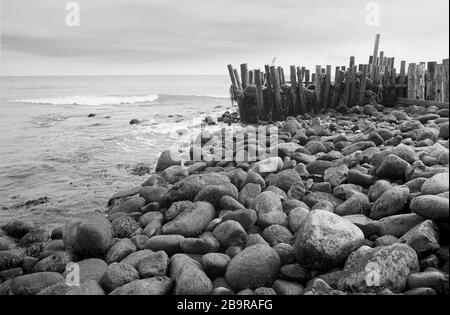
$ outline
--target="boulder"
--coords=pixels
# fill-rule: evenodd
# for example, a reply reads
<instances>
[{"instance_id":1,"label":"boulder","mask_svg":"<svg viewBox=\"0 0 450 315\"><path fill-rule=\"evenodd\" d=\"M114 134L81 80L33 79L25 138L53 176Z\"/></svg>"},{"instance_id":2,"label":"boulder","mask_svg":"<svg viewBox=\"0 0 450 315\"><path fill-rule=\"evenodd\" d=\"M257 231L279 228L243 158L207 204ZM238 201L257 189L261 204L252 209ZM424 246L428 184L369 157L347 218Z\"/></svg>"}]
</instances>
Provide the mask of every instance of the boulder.
<instances>
[{"instance_id":1,"label":"boulder","mask_svg":"<svg viewBox=\"0 0 450 315\"><path fill-rule=\"evenodd\" d=\"M148 279L137 280L120 287L111 292L110 295L135 295L139 296L148 295L166 295L171 291L173 281L167 277L156 277Z\"/></svg>"},{"instance_id":2,"label":"boulder","mask_svg":"<svg viewBox=\"0 0 450 315\"><path fill-rule=\"evenodd\" d=\"M408 276L419 271L419 264L416 252L409 246L405 244L393 244L395 245L384 247L379 247L372 249L368 247L362 247L350 255L347 260L344 268L344 272L338 284L338 289L344 291L348 291L356 293L366 293L379 292L384 289L389 289L395 293L399 293L404 290Z\"/></svg>"},{"instance_id":3,"label":"boulder","mask_svg":"<svg viewBox=\"0 0 450 315\"><path fill-rule=\"evenodd\" d=\"M136 247L130 239L122 239L114 244L108 251L104 259L106 263L110 264L114 262L119 262L123 259L128 256L132 253L136 251Z\"/></svg>"},{"instance_id":4,"label":"boulder","mask_svg":"<svg viewBox=\"0 0 450 315\"><path fill-rule=\"evenodd\" d=\"M438 229L435 223L430 220L421 223L402 236L399 241L407 244L415 250L419 258L425 257L429 254L434 252L440 248L439 241L439 234Z\"/></svg>"},{"instance_id":5,"label":"boulder","mask_svg":"<svg viewBox=\"0 0 450 315\"><path fill-rule=\"evenodd\" d=\"M254 245L246 248L232 259L226 270L225 277L226 281L234 290L239 291L245 289L254 289L265 286L270 287L278 276L281 264L280 259L276 251L270 247L265 245Z\"/></svg>"},{"instance_id":6,"label":"boulder","mask_svg":"<svg viewBox=\"0 0 450 315\"><path fill-rule=\"evenodd\" d=\"M449 199L443 197L431 195L426 195L424 196L420 196L413 199L410 205L411 210L415 213L425 218L438 221L448 220L449 216Z\"/></svg>"},{"instance_id":7,"label":"boulder","mask_svg":"<svg viewBox=\"0 0 450 315\"><path fill-rule=\"evenodd\" d=\"M213 232L214 236L219 242L222 246L226 247L233 246L243 246L247 239L247 234L241 224L236 221L229 220L220 224L215 228Z\"/></svg>"},{"instance_id":8,"label":"boulder","mask_svg":"<svg viewBox=\"0 0 450 315\"><path fill-rule=\"evenodd\" d=\"M280 199L276 194L271 191L265 191L258 195L253 201L250 208L254 210L258 213L258 215L266 213L270 211L276 210L277 211L282 211L282 204Z\"/></svg>"},{"instance_id":9,"label":"boulder","mask_svg":"<svg viewBox=\"0 0 450 315\"><path fill-rule=\"evenodd\" d=\"M376 172L377 177L381 179L387 178L393 180L404 179L407 170L410 166L410 164L401 158L393 154L389 154L383 161L379 167Z\"/></svg>"},{"instance_id":10,"label":"boulder","mask_svg":"<svg viewBox=\"0 0 450 315\"><path fill-rule=\"evenodd\" d=\"M207 202L197 201L190 206L185 209L179 214L170 222L163 225L162 230L162 234L170 234L181 235L187 237L196 236L202 233L209 224L216 216L216 212L213 205Z\"/></svg>"},{"instance_id":11,"label":"boulder","mask_svg":"<svg viewBox=\"0 0 450 315\"><path fill-rule=\"evenodd\" d=\"M390 216L398 214L403 210L406 205L408 201L409 193L409 188L405 186L398 186L387 190L377 199L370 212L370 217L375 220L378 220Z\"/></svg>"},{"instance_id":12,"label":"boulder","mask_svg":"<svg viewBox=\"0 0 450 315\"><path fill-rule=\"evenodd\" d=\"M14 295L34 295L43 290L53 285L65 281L60 273L52 272L41 272L21 276L12 280L11 285L11 290Z\"/></svg>"},{"instance_id":13,"label":"boulder","mask_svg":"<svg viewBox=\"0 0 450 315\"><path fill-rule=\"evenodd\" d=\"M113 231L112 225L105 217L100 214L92 214L83 219L77 219L68 223L65 227L63 240L66 248L72 250L77 255L88 258L95 257L102 257L108 250L112 241Z\"/></svg>"},{"instance_id":14,"label":"boulder","mask_svg":"<svg viewBox=\"0 0 450 315\"><path fill-rule=\"evenodd\" d=\"M268 181L269 186L273 186L277 187L281 189L285 192L287 193L292 186L297 183L302 181L301 177L299 175L296 171L291 169L287 169L278 173L269 180Z\"/></svg>"},{"instance_id":15,"label":"boulder","mask_svg":"<svg viewBox=\"0 0 450 315\"><path fill-rule=\"evenodd\" d=\"M123 263L113 263L109 265L100 281L102 288L108 293L122 286L139 279L139 275L135 268L127 264Z\"/></svg>"},{"instance_id":16,"label":"boulder","mask_svg":"<svg viewBox=\"0 0 450 315\"><path fill-rule=\"evenodd\" d=\"M141 278L150 278L154 277L165 276L167 272L169 263L169 258L167 254L163 251L159 251L148 256L144 258L138 262L136 270L138 271Z\"/></svg>"},{"instance_id":17,"label":"boulder","mask_svg":"<svg viewBox=\"0 0 450 315\"><path fill-rule=\"evenodd\" d=\"M157 165L155 171L157 172L161 172L168 168L168 167L176 165L181 165L181 163L177 157L176 158L176 154L172 154L171 151L166 151L162 152L158 160Z\"/></svg>"},{"instance_id":18,"label":"boulder","mask_svg":"<svg viewBox=\"0 0 450 315\"><path fill-rule=\"evenodd\" d=\"M316 210L310 212L301 225L299 231L295 245L297 260L301 266L309 269L322 271L331 269L342 264L351 253L363 245L364 235L360 229L349 221L327 211L320 210Z\"/></svg>"},{"instance_id":19,"label":"boulder","mask_svg":"<svg viewBox=\"0 0 450 315\"><path fill-rule=\"evenodd\" d=\"M447 173L441 173L435 175L429 179L422 185L421 190L422 194L425 195L436 195L450 191L449 190L449 174Z\"/></svg>"}]
</instances>

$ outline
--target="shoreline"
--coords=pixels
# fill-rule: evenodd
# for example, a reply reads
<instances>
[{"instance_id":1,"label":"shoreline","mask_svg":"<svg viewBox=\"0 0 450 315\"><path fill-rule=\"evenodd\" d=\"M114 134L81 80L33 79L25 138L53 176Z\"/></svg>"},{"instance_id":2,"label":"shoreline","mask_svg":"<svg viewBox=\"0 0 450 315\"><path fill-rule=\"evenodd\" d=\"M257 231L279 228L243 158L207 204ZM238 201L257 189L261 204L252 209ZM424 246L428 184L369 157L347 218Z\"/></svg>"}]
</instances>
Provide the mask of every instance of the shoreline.
<instances>
[{"instance_id":1,"label":"shoreline","mask_svg":"<svg viewBox=\"0 0 450 315\"><path fill-rule=\"evenodd\" d=\"M52 231L44 231L23 222L13 222L0 230L0 294L65 294L100 293L127 294L333 294L366 293L390 294L399 293L432 293L448 295L448 174L449 170L448 109L428 108L413 106L401 109L389 108L376 104L350 108L346 114L333 111L306 119L290 117L273 125L279 128L277 150L279 156L256 162L192 162L185 166L163 154L159 159L155 170L140 186L113 196L108 202L108 215L94 214ZM66 285L67 265L72 262L79 263L84 281L75 289ZM368 260L380 263L369 271L378 273L381 285L369 286L366 280ZM32 293L20 284L31 279L38 283ZM90 274L94 265L103 271L101 276ZM327 230L341 235L339 239L327 238ZM400 262L394 266L385 260L395 256ZM314 232L323 233L322 243L313 237ZM248 150L252 144L243 140L241 148ZM215 142L210 148L218 148L223 144ZM94 236L87 243L86 235Z\"/></svg>"}]
</instances>

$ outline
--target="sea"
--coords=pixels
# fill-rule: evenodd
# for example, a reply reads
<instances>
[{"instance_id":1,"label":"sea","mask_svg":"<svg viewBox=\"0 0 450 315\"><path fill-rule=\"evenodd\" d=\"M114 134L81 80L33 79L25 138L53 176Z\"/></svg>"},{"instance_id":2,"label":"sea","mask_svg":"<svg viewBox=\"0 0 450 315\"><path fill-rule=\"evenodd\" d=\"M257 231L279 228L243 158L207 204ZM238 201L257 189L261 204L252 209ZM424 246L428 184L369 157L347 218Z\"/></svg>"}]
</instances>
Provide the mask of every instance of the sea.
<instances>
[{"instance_id":1,"label":"sea","mask_svg":"<svg viewBox=\"0 0 450 315\"><path fill-rule=\"evenodd\" d=\"M136 165L144 165L153 170L161 152L177 140L174 134L188 130L194 121L209 115L213 117L233 108L229 96L229 80L227 76L181 76L88 76L0 77L0 226L14 219L33 222L37 226L49 229L60 226L72 219L93 211L105 211L108 199L115 193L141 185L146 176L133 171ZM140 124L130 125L131 119L139 119Z\"/></svg>"}]
</instances>

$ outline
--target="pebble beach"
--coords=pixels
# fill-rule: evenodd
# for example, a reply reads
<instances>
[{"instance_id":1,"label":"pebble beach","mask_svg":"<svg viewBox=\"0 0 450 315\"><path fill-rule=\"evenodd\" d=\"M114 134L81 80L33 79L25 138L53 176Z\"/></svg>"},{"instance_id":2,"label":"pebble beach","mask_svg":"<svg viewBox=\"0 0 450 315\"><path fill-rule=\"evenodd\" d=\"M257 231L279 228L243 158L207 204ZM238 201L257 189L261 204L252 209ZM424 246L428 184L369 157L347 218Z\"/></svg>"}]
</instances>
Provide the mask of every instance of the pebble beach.
<instances>
[{"instance_id":1,"label":"pebble beach","mask_svg":"<svg viewBox=\"0 0 450 315\"><path fill-rule=\"evenodd\" d=\"M363 107L342 107L314 116L307 114L289 118L257 129L237 123L237 113L228 113L219 118L220 123L226 122L247 135L276 128L277 142L268 141L267 152L277 152L264 159L237 161L211 160L187 161L174 159L168 150L160 153L155 170L125 191L111 191L111 199L104 200L105 210L88 213L54 229L47 229L25 221L13 220L2 225L0 231L0 295L316 295L449 295L449 110L435 107L387 107L374 103ZM201 135L201 143L209 143L207 154L223 148L222 131L209 131L207 124L217 123L209 117ZM240 142L234 141L233 157L241 150L246 152L254 145L244 136ZM191 153L205 149L200 147L191 147Z\"/></svg>"}]
</instances>

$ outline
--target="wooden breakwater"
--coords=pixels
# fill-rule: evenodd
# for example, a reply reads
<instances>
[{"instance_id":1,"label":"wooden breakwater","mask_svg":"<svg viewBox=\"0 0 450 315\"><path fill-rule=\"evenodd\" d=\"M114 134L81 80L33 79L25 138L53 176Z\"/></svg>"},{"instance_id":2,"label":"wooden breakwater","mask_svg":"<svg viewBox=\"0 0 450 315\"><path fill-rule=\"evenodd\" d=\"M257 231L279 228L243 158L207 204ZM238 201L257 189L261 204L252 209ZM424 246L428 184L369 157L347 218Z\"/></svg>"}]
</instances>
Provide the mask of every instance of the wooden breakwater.
<instances>
[{"instance_id":1,"label":"wooden breakwater","mask_svg":"<svg viewBox=\"0 0 450 315\"><path fill-rule=\"evenodd\" d=\"M407 61L401 60L399 71L395 66L395 57L386 56L384 51L380 51L380 35L378 34L375 40L373 53L366 64L357 64L354 56L349 57L349 65L336 67L317 65L313 71L300 66L290 65L288 81L283 67L272 65L265 65L263 69L248 70L248 64L241 64L239 70L228 64L228 70L231 81L230 93L232 100L237 102L242 123L250 123L283 120L288 116L294 116L307 113L316 114L331 109L343 109L375 103L380 103L386 106L393 106L397 104L409 105L436 106L443 108L448 108L449 96L449 59L444 59L442 63L430 62L410 63L407 68Z\"/></svg>"}]
</instances>

